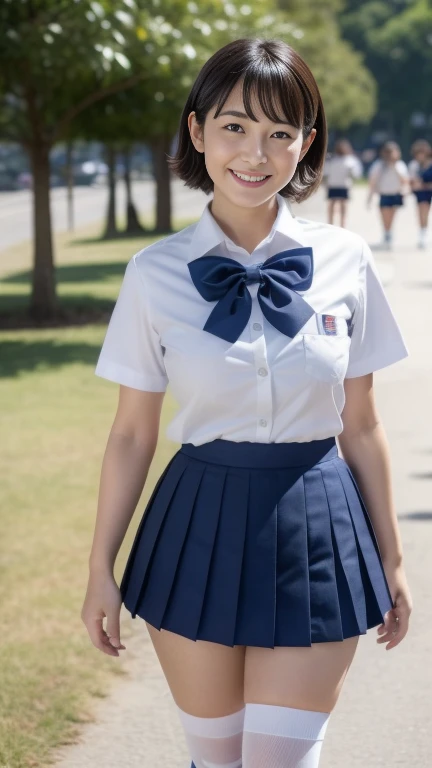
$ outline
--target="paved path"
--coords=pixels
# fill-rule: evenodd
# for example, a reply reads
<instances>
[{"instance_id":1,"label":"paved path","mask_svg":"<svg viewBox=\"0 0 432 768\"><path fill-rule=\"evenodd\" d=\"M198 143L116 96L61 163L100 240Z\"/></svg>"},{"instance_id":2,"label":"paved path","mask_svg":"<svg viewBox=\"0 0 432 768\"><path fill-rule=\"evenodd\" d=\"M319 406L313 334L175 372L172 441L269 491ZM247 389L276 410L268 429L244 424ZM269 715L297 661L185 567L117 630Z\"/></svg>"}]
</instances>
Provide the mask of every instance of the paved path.
<instances>
[{"instance_id":1,"label":"paved path","mask_svg":"<svg viewBox=\"0 0 432 768\"><path fill-rule=\"evenodd\" d=\"M432 252L417 251L414 246L416 233L414 204L410 201L399 215L396 228L396 246L393 254L379 255L378 263L393 307L401 324L411 355L409 359L376 375L377 399L391 444L396 502L405 548L406 566L416 605L410 634L402 645L389 653L375 643L375 629L363 638L340 699L331 719L322 755L321 768L376 768L380 766L428 768L431 764L430 715L432 680L430 598L432 536L431 469L432 447L432 411L430 404L432 377L431 332ZM132 621L125 612L123 620L124 636L128 651L123 663L129 675L122 682L114 681L111 696L95 705L95 723L84 727L80 743L59 752L57 768L93 768L102 765L106 768L186 768L190 765L176 709L143 624L139 619ZM365 236L371 244L378 241L380 233L377 211L365 212L365 190L356 188L348 226ZM299 215L325 220L324 196L321 190L315 197L296 210Z\"/></svg>"},{"instance_id":2,"label":"paved path","mask_svg":"<svg viewBox=\"0 0 432 768\"><path fill-rule=\"evenodd\" d=\"M32 236L32 192L27 190L13 192L0 192L0 260L1 250L24 240L30 240ZM106 186L96 186L92 187L76 187L74 193L74 217L76 231L91 223L102 221L106 212L108 192ZM184 186L179 180L173 180L172 187L174 206L178 216L185 217L190 214L190 207L198 206L199 212L202 199L208 199L199 192L189 190L186 196L184 192ZM51 190L51 208L54 232L64 232L68 228L67 205L67 188L56 188ZM155 202L155 184L151 181L135 181L133 185L133 197L142 213L153 213ZM117 209L119 217L123 215L125 208L125 197L124 184L119 180L117 187Z\"/></svg>"}]
</instances>

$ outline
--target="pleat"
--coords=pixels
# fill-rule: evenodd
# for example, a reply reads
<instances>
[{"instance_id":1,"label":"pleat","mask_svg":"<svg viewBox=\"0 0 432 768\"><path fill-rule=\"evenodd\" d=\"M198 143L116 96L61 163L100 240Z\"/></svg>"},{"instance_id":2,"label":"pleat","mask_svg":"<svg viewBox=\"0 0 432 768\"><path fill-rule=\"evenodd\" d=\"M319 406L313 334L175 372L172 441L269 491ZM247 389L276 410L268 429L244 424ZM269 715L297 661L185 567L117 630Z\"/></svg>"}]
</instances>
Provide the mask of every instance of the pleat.
<instances>
[{"instance_id":1,"label":"pleat","mask_svg":"<svg viewBox=\"0 0 432 768\"><path fill-rule=\"evenodd\" d=\"M339 601L344 607L342 614L344 637L365 633L366 628L366 605L357 544L351 516L347 507L347 501L341 480L333 462L326 462L321 465L321 470L329 507L332 530L335 543L334 549L335 555L335 561L339 561L341 572L338 582Z\"/></svg>"},{"instance_id":2,"label":"pleat","mask_svg":"<svg viewBox=\"0 0 432 768\"><path fill-rule=\"evenodd\" d=\"M250 471L249 509L243 555L242 576L238 606L238 627L236 635L236 644L262 647L274 647L276 608L277 509L278 493L271 473L266 471Z\"/></svg>"},{"instance_id":3,"label":"pleat","mask_svg":"<svg viewBox=\"0 0 432 768\"><path fill-rule=\"evenodd\" d=\"M163 474L163 482L159 482L152 495L152 499L147 506L126 567L127 575L125 582L125 588L122 594L123 601L133 618L135 618L140 595L145 583L147 573L154 549L172 498L175 493L178 484L187 466L185 459L177 453Z\"/></svg>"},{"instance_id":4,"label":"pleat","mask_svg":"<svg viewBox=\"0 0 432 768\"><path fill-rule=\"evenodd\" d=\"M279 502L277 512L277 567L275 645L285 645L288 635L294 646L311 646L311 627L307 523L303 475L301 476L285 492Z\"/></svg>"},{"instance_id":5,"label":"pleat","mask_svg":"<svg viewBox=\"0 0 432 768\"><path fill-rule=\"evenodd\" d=\"M198 491L186 538L176 572L174 584L163 619L164 628L170 631L185 634L191 639L198 640L198 631L205 599L211 564L218 526L227 471L227 467L212 465L205 465L205 470Z\"/></svg>"},{"instance_id":6,"label":"pleat","mask_svg":"<svg viewBox=\"0 0 432 768\"><path fill-rule=\"evenodd\" d=\"M183 546L188 535L190 523L198 497L200 488L206 467L205 463L192 461L188 465L181 477L171 498L169 513L165 517L163 524L163 533L154 548L152 562L144 594L140 602L139 608L150 624L160 629L171 592L176 577Z\"/></svg>"},{"instance_id":7,"label":"pleat","mask_svg":"<svg viewBox=\"0 0 432 768\"><path fill-rule=\"evenodd\" d=\"M368 628L381 622L384 615L392 606L392 601L382 564L376 537L363 502L361 495L347 464L341 461L334 464L340 476L356 535L364 591L366 597L367 619Z\"/></svg>"},{"instance_id":8,"label":"pleat","mask_svg":"<svg viewBox=\"0 0 432 768\"><path fill-rule=\"evenodd\" d=\"M134 561L136 551L138 547L143 527L149 518L153 507L154 500L171 467L175 460L177 461L177 453L170 460L156 482L146 506L146 510L142 516L135 535L134 541L131 548L120 585L120 589L122 596L124 596L128 588L131 572L131 567Z\"/></svg>"},{"instance_id":9,"label":"pleat","mask_svg":"<svg viewBox=\"0 0 432 768\"><path fill-rule=\"evenodd\" d=\"M229 468L226 474L220 506L219 518L203 607L197 634L197 639L214 641L231 646L239 643L236 636L238 609L242 571L244 567L243 557L248 516L248 509L250 496L249 489L250 472Z\"/></svg>"},{"instance_id":10,"label":"pleat","mask_svg":"<svg viewBox=\"0 0 432 768\"><path fill-rule=\"evenodd\" d=\"M305 492L308 538L309 568L309 582L311 613L311 634L312 642L323 642L343 639L342 622L340 612L334 560L330 515L325 488L323 482L321 472L317 467L305 473Z\"/></svg>"}]
</instances>

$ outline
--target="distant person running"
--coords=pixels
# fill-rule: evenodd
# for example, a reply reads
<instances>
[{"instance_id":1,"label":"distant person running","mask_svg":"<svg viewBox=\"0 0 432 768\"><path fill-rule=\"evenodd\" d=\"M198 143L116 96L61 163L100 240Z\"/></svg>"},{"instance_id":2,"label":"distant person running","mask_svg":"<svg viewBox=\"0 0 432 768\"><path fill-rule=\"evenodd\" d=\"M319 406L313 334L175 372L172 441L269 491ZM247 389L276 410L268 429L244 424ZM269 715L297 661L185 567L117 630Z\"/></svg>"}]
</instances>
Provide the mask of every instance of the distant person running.
<instances>
[{"instance_id":1,"label":"distant person running","mask_svg":"<svg viewBox=\"0 0 432 768\"><path fill-rule=\"evenodd\" d=\"M410 177L411 187L417 201L418 219L420 228L419 233L418 248L424 249L427 245L427 236L428 220L432 198L432 148L429 142L423 139L419 139L414 142L411 147L411 154L413 158L410 162L408 166Z\"/></svg>"},{"instance_id":2,"label":"distant person running","mask_svg":"<svg viewBox=\"0 0 432 768\"><path fill-rule=\"evenodd\" d=\"M380 151L380 157L372 165L369 170L369 192L367 200L368 208L376 191L380 196L379 206L384 230L384 239L381 247L390 251L392 247L392 227L397 208L403 205L403 196L410 191L409 180L409 174L407 166L401 158L401 151L399 145L393 141L386 141Z\"/></svg>"},{"instance_id":3,"label":"distant person running","mask_svg":"<svg viewBox=\"0 0 432 768\"><path fill-rule=\"evenodd\" d=\"M336 141L334 148L334 154L326 160L324 171L324 177L327 188L328 210L328 223L333 224L336 207L339 207L340 221L340 226L345 228L346 222L347 202L349 198L349 190L352 184L352 180L361 176L363 167L361 161L355 156L351 145L349 141L345 139L340 139Z\"/></svg>"}]
</instances>

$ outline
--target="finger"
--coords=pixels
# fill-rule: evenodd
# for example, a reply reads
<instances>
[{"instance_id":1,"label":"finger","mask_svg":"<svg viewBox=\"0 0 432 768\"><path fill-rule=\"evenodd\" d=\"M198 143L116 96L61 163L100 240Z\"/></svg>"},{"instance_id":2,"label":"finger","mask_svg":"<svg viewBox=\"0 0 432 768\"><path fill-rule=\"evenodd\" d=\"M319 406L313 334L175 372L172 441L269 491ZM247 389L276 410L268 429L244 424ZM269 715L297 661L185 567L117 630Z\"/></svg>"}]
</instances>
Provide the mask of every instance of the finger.
<instances>
[{"instance_id":1,"label":"finger","mask_svg":"<svg viewBox=\"0 0 432 768\"><path fill-rule=\"evenodd\" d=\"M379 634L386 634L394 629L394 624L396 619L396 615L393 608L385 613L383 618L383 622L380 626Z\"/></svg>"},{"instance_id":2,"label":"finger","mask_svg":"<svg viewBox=\"0 0 432 768\"><path fill-rule=\"evenodd\" d=\"M118 649L122 646L120 639L120 624L119 611L115 615L111 615L107 617L107 629L106 633L110 643L114 647Z\"/></svg>"},{"instance_id":3,"label":"finger","mask_svg":"<svg viewBox=\"0 0 432 768\"><path fill-rule=\"evenodd\" d=\"M384 615L384 622L380 626L378 630L378 634L381 635L377 640L377 644L383 644L387 642L392 639L395 635L398 629L398 618L393 608Z\"/></svg>"},{"instance_id":4,"label":"finger","mask_svg":"<svg viewBox=\"0 0 432 768\"><path fill-rule=\"evenodd\" d=\"M119 656L118 652L110 643L106 633L103 627L103 618L96 618L87 627L93 645L99 650L111 656Z\"/></svg>"},{"instance_id":5,"label":"finger","mask_svg":"<svg viewBox=\"0 0 432 768\"><path fill-rule=\"evenodd\" d=\"M378 644L387 643L386 650L390 650L400 644L408 632L409 621L408 620L408 616L401 615L403 616L396 616L394 621L392 630L382 637L377 640Z\"/></svg>"},{"instance_id":6,"label":"finger","mask_svg":"<svg viewBox=\"0 0 432 768\"><path fill-rule=\"evenodd\" d=\"M389 644L385 649L388 650L396 646L403 640L407 633L409 628L409 615L400 615L398 623L397 630L395 634L392 638Z\"/></svg>"}]
</instances>

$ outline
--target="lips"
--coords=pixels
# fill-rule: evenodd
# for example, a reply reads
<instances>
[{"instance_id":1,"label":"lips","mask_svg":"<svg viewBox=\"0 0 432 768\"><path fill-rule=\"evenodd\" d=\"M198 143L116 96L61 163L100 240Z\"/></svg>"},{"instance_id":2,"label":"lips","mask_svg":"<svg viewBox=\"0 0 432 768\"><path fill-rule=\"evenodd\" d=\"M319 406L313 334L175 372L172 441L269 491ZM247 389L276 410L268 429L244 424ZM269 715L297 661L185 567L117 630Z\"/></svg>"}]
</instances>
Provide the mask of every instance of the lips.
<instances>
[{"instance_id":1,"label":"lips","mask_svg":"<svg viewBox=\"0 0 432 768\"><path fill-rule=\"evenodd\" d=\"M259 181L247 181L242 179L238 176L236 174L232 169L228 169L233 179L237 184L246 188L253 189L260 187L266 184L271 175L265 176L265 178ZM249 172L247 175L252 176Z\"/></svg>"},{"instance_id":2,"label":"lips","mask_svg":"<svg viewBox=\"0 0 432 768\"><path fill-rule=\"evenodd\" d=\"M270 176L262 173L261 173L245 171L239 171L235 169L228 169L232 172L236 174L240 174L249 176L253 178L264 176L268 177Z\"/></svg>"}]
</instances>

